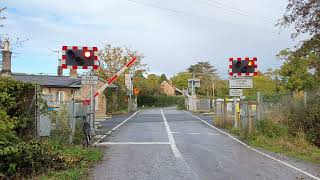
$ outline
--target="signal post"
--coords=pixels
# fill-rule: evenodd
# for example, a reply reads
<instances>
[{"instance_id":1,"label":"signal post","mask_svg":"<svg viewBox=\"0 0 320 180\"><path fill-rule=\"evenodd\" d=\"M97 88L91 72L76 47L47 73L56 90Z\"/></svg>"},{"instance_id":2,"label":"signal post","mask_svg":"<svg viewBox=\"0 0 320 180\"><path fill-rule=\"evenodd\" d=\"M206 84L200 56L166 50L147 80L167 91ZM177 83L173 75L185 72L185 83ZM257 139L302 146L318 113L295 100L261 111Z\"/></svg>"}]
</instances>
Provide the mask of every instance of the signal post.
<instances>
[{"instance_id":1,"label":"signal post","mask_svg":"<svg viewBox=\"0 0 320 180\"><path fill-rule=\"evenodd\" d=\"M90 70L90 74L91 75L82 77L81 84L84 85L91 85L90 92L90 105L88 110L90 113L90 132L92 135L95 134L94 122L95 114L95 109L94 92L95 86L98 82L98 78L99 77L95 76L94 71L98 69L99 65L98 58L98 48L96 47L78 46L63 46L62 49L62 54L61 65L62 69L86 69ZM85 100L86 102L89 100ZM75 127L74 124L73 127Z\"/></svg>"},{"instance_id":2,"label":"signal post","mask_svg":"<svg viewBox=\"0 0 320 180\"><path fill-rule=\"evenodd\" d=\"M240 103L238 107L237 98L239 97L243 97L243 89L249 88L253 88L253 79L252 81L253 76L257 76L258 74L257 63L257 59L258 58L254 57L251 59L247 57L243 58L245 59L239 58L229 58L229 96L233 97L234 99L234 128L238 128L238 124L240 120ZM248 118L251 119L251 117ZM250 126L249 129L251 128Z\"/></svg>"}]
</instances>

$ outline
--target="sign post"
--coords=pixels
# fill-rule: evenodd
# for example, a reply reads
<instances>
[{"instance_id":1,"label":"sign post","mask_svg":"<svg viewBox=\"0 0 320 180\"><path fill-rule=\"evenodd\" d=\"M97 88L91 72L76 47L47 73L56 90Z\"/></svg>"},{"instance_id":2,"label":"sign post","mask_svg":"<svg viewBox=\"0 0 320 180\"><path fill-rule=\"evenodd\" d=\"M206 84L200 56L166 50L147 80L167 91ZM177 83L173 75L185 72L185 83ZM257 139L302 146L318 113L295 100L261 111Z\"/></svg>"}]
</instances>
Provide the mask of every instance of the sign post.
<instances>
[{"instance_id":1,"label":"sign post","mask_svg":"<svg viewBox=\"0 0 320 180\"><path fill-rule=\"evenodd\" d=\"M90 85L90 101L89 112L91 113L90 116L90 131L92 135L95 133L95 99L93 95L94 95L95 87L98 83L98 76L94 75L93 69L90 73L90 75L86 75L81 77L81 84L84 85Z\"/></svg>"},{"instance_id":2,"label":"sign post","mask_svg":"<svg viewBox=\"0 0 320 180\"><path fill-rule=\"evenodd\" d=\"M62 55L61 60L59 66L63 69L90 69L90 75L88 76L83 76L81 80L81 84L84 85L91 85L90 98L90 106L88 109L89 112L93 114L90 115L90 133L93 134L95 133L94 122L94 117L95 109L93 93L94 93L94 86L99 83L98 82L98 76L94 76L94 70L97 70L99 66L98 55L98 48L96 47L78 46L62 46ZM75 126L73 121L72 127L76 127Z\"/></svg>"}]
</instances>

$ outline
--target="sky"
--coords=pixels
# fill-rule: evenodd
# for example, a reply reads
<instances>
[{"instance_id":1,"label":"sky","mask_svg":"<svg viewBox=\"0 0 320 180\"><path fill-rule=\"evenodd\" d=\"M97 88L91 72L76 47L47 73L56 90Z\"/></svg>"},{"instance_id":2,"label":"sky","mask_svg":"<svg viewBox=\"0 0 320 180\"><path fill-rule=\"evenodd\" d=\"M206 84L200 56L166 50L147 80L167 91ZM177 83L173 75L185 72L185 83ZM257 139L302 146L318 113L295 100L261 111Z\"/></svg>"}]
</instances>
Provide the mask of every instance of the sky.
<instances>
[{"instance_id":1,"label":"sky","mask_svg":"<svg viewBox=\"0 0 320 180\"><path fill-rule=\"evenodd\" d=\"M108 43L114 46L126 46L139 51L145 55L143 62L147 64L151 73L159 74L164 73L169 77L200 61L208 61L217 68L220 77L227 77L229 57L257 57L259 70L264 71L269 68L278 68L282 62L275 57L280 50L287 48L292 48L299 42L290 38L292 29L281 29L274 26L284 13L288 0L157 0L54 0L0 0L1 6L6 6L8 10L4 14L7 19L3 21L4 27L0 29L0 34L15 39L29 39L23 43L21 47L13 43L13 51L12 68L13 72L55 75L58 63L58 55L51 50L60 50L63 45L96 46L101 49Z\"/></svg>"}]
</instances>

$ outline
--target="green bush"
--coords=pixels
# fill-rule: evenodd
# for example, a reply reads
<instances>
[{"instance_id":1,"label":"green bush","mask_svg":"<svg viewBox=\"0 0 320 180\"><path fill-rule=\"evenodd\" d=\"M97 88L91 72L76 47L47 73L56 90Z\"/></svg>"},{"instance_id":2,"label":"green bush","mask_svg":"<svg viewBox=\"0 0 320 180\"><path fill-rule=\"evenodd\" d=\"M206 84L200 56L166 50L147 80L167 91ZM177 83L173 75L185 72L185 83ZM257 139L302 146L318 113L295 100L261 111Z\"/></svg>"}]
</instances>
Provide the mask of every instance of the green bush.
<instances>
[{"instance_id":1,"label":"green bush","mask_svg":"<svg viewBox=\"0 0 320 180\"><path fill-rule=\"evenodd\" d=\"M138 105L141 106L158 107L166 107L175 105L179 105L180 108L184 102L184 97L182 96L170 96L164 95L150 96L144 95L142 96L138 96Z\"/></svg>"},{"instance_id":2,"label":"green bush","mask_svg":"<svg viewBox=\"0 0 320 180\"><path fill-rule=\"evenodd\" d=\"M302 132L305 134L308 141L313 143L319 147L320 147L320 103L319 101L315 101L313 102L309 102L308 107L300 106L293 106L290 111L289 122L289 129L290 133L295 135L300 132Z\"/></svg>"},{"instance_id":3,"label":"green bush","mask_svg":"<svg viewBox=\"0 0 320 180\"><path fill-rule=\"evenodd\" d=\"M68 164L66 160L62 155L55 152L51 147L47 141L41 141L33 140L27 142L21 141L16 144L5 147L1 146L0 157L1 161L0 162L0 173L4 176L10 177L15 176L22 176L22 177L30 175L39 174L47 171L50 169L60 169L64 168Z\"/></svg>"},{"instance_id":4,"label":"green bush","mask_svg":"<svg viewBox=\"0 0 320 180\"><path fill-rule=\"evenodd\" d=\"M256 130L258 134L261 134L267 137L272 138L276 138L287 135L288 133L288 131L286 127L282 125L275 123L270 120L262 120L258 122L257 122L256 126Z\"/></svg>"},{"instance_id":5,"label":"green bush","mask_svg":"<svg viewBox=\"0 0 320 180\"><path fill-rule=\"evenodd\" d=\"M35 138L35 123L33 111L31 111L35 108L34 97L35 89L33 85L28 83L19 82L9 78L1 78L0 79L0 160L0 177L26 176L46 171L51 168L60 168L65 166L67 161L59 154L53 151L49 144L45 141L31 140ZM41 101L36 103L40 105ZM45 106L39 106L45 109Z\"/></svg>"}]
</instances>

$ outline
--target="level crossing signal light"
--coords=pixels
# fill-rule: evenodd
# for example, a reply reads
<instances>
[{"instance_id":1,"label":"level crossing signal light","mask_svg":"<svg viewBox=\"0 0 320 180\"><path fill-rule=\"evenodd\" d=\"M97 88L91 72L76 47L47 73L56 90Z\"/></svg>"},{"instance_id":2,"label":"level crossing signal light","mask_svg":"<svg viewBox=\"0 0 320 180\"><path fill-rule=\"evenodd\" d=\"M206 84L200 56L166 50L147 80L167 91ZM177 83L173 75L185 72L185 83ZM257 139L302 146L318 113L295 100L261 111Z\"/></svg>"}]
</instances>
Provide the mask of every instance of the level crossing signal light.
<instances>
[{"instance_id":1,"label":"level crossing signal light","mask_svg":"<svg viewBox=\"0 0 320 180\"><path fill-rule=\"evenodd\" d=\"M257 74L257 58L253 57L255 58L249 59L251 58L240 59L242 58L229 58L229 63L230 61L229 68L229 75L232 76L256 76Z\"/></svg>"},{"instance_id":2,"label":"level crossing signal light","mask_svg":"<svg viewBox=\"0 0 320 180\"><path fill-rule=\"evenodd\" d=\"M96 47L76 46L63 46L62 49L62 54L61 67L64 69L98 69L99 64L98 59L98 48Z\"/></svg>"}]
</instances>

